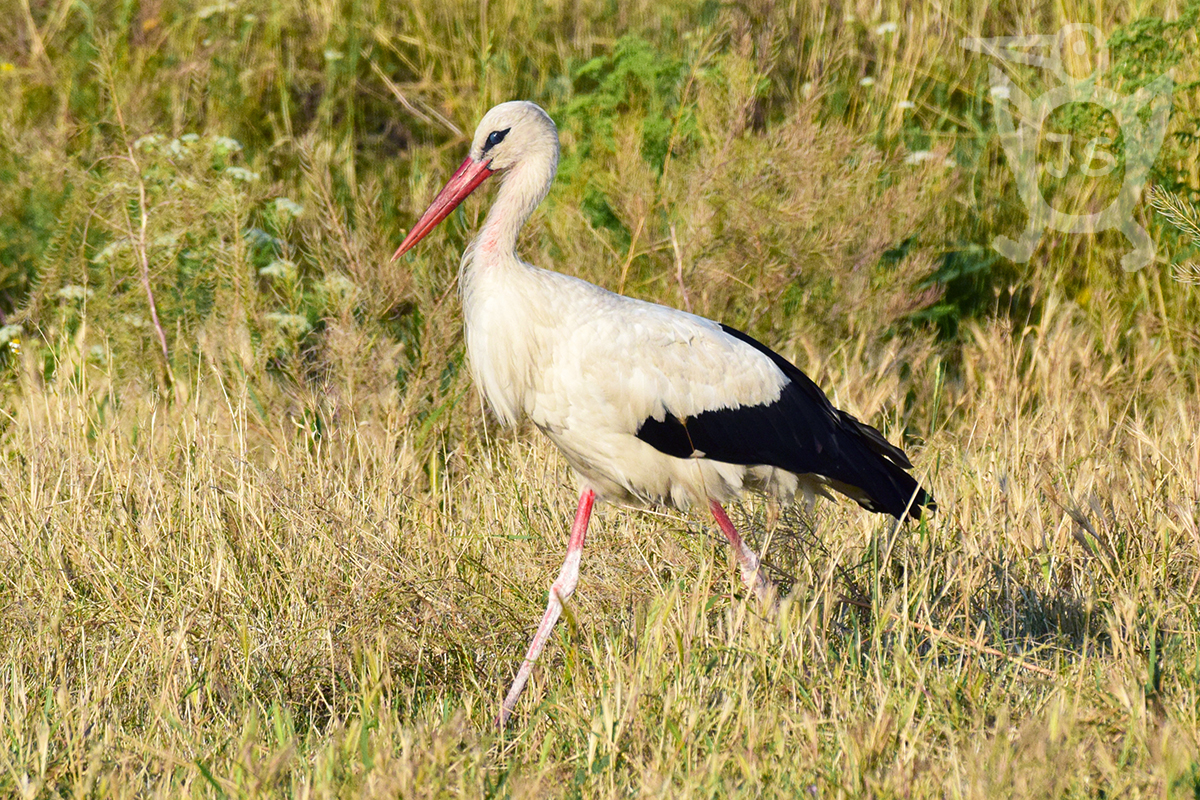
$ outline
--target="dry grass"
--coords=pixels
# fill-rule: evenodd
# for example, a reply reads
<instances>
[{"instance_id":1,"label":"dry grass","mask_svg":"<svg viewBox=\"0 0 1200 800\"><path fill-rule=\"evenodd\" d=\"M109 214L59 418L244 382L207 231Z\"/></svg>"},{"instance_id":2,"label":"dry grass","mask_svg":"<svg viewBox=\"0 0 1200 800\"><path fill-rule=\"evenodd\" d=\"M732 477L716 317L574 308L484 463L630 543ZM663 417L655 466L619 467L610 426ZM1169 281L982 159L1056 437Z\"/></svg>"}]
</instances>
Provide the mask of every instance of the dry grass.
<instances>
[{"instance_id":1,"label":"dry grass","mask_svg":"<svg viewBox=\"0 0 1200 800\"><path fill-rule=\"evenodd\" d=\"M1200 649L1195 635L1200 502L1200 397L1151 340L1124 352L1112 323L1052 298L1042 322L1016 335L1000 324L978 329L964 350L961 381L911 384L932 429L917 459L944 511L892 538L889 524L847 505L822 504L811 518L787 512L777 522L755 501L743 513L792 591L779 620L764 621L744 602L730 556L698 517L604 510L587 549L582 584L506 739L489 726L557 565L574 497L570 477L546 443L524 433L471 439L449 455L426 489L414 490L410 427L401 416L333 426L320 440L292 423L256 419L248 386L209 375L171 405L126 397L119 413L99 418L96 401L110 390L99 370L84 369L81 382L47 385L25 378L4 444L2 517L4 693L0 708L5 793L439 796L449 794L700 796L901 794L942 796L1191 795L1197 780ZM851 356L813 366L848 391L874 383L868 366Z\"/></svg>"},{"instance_id":2,"label":"dry grass","mask_svg":"<svg viewBox=\"0 0 1200 800\"><path fill-rule=\"evenodd\" d=\"M957 44L962 36L1055 30L1065 21L1090 20L1107 30L1168 9L1065 3L1051 7L782 4L596 3L298 3L192 6L173 0L106 6L20 0L20 25L0 33L0 165L0 321L12 341L0 366L0 796L1029 797L1200 797L1200 343L1196 287L1170 279L1190 257L1183 239L1159 243L1167 264L1125 275L1120 235L1048 237L1028 265L988 264L986 243L1025 224L990 128L985 64ZM387 265L398 236L453 167L481 110L510 95L536 98L557 114L565 144L562 178L522 239L528 260L743 327L797 361L837 402L903 442L940 504L939 514L902 530L849 504L821 503L812 515L750 498L734 512L790 594L776 620L747 605L729 552L702 515L601 508L585 551L581 583L504 737L490 726L559 566L577 488L558 454L533 430L497 431L465 376L454 276L460 250L486 206L472 199L401 266ZM1196 154L1185 146L1197 96L1180 92L1161 165L1182 215L1195 203ZM1199 74L1194 58L1176 65L1180 86ZM1097 203L1098 184L1084 184L1076 201Z\"/></svg>"}]
</instances>

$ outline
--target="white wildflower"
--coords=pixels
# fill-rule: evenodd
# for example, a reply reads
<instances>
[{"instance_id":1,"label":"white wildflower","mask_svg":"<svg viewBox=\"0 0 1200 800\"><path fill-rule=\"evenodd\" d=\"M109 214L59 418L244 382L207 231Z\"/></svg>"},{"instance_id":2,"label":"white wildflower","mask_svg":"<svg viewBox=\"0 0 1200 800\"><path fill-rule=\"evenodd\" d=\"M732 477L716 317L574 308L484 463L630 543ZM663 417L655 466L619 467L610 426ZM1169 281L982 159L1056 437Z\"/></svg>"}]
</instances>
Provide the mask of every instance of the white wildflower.
<instances>
[{"instance_id":1,"label":"white wildflower","mask_svg":"<svg viewBox=\"0 0 1200 800\"><path fill-rule=\"evenodd\" d=\"M893 22L883 22L875 28L875 33L881 36L896 33L898 29L897 23Z\"/></svg>"},{"instance_id":2,"label":"white wildflower","mask_svg":"<svg viewBox=\"0 0 1200 800\"><path fill-rule=\"evenodd\" d=\"M56 296L61 299L71 301L77 301L92 297L94 294L93 290L78 285L68 284L59 289L56 293Z\"/></svg>"},{"instance_id":3,"label":"white wildflower","mask_svg":"<svg viewBox=\"0 0 1200 800\"><path fill-rule=\"evenodd\" d=\"M235 180L249 183L259 179L259 174L238 166L230 166L225 168L225 173Z\"/></svg>"},{"instance_id":4,"label":"white wildflower","mask_svg":"<svg viewBox=\"0 0 1200 800\"><path fill-rule=\"evenodd\" d=\"M911 110L915 108L915 103L911 101L907 100L901 100L896 103L896 108L899 110Z\"/></svg>"},{"instance_id":5,"label":"white wildflower","mask_svg":"<svg viewBox=\"0 0 1200 800\"><path fill-rule=\"evenodd\" d=\"M352 295L357 289L354 283L340 273L332 273L327 275L322 283L322 287L327 294L340 297L346 297Z\"/></svg>"},{"instance_id":6,"label":"white wildflower","mask_svg":"<svg viewBox=\"0 0 1200 800\"><path fill-rule=\"evenodd\" d=\"M281 331L287 334L298 336L302 335L311 330L311 326L306 317L288 313L272 312L265 315L265 319L279 327Z\"/></svg>"},{"instance_id":7,"label":"white wildflower","mask_svg":"<svg viewBox=\"0 0 1200 800\"><path fill-rule=\"evenodd\" d=\"M225 154L243 151L243 146L239 141L230 137L222 136L218 136L213 141L213 149L219 154Z\"/></svg>"},{"instance_id":8,"label":"white wildflower","mask_svg":"<svg viewBox=\"0 0 1200 800\"><path fill-rule=\"evenodd\" d=\"M276 212L283 216L299 217L303 212L304 209L302 205L286 197L279 197L274 200L274 204Z\"/></svg>"},{"instance_id":9,"label":"white wildflower","mask_svg":"<svg viewBox=\"0 0 1200 800\"><path fill-rule=\"evenodd\" d=\"M905 164L918 165L926 162L935 161L941 161L943 167L951 167L956 166L956 162L951 159L943 157L935 152L927 150L912 151L904 157Z\"/></svg>"},{"instance_id":10,"label":"white wildflower","mask_svg":"<svg viewBox=\"0 0 1200 800\"><path fill-rule=\"evenodd\" d=\"M236 7L234 3L230 2L222 2L211 5L205 7L200 10L197 15L200 20L205 20L214 15L233 11Z\"/></svg>"},{"instance_id":11,"label":"white wildflower","mask_svg":"<svg viewBox=\"0 0 1200 800\"><path fill-rule=\"evenodd\" d=\"M19 341L20 337L23 332L22 326L18 324L8 324L0 327L0 346L4 345L8 345L14 341Z\"/></svg>"},{"instance_id":12,"label":"white wildflower","mask_svg":"<svg viewBox=\"0 0 1200 800\"><path fill-rule=\"evenodd\" d=\"M290 281L295 279L297 272L296 266L292 261L285 259L276 259L258 271L261 276Z\"/></svg>"},{"instance_id":13,"label":"white wildflower","mask_svg":"<svg viewBox=\"0 0 1200 800\"><path fill-rule=\"evenodd\" d=\"M155 148L165 140L165 137L159 134L149 134L139 138L134 142L133 147L136 150L147 152Z\"/></svg>"},{"instance_id":14,"label":"white wildflower","mask_svg":"<svg viewBox=\"0 0 1200 800\"><path fill-rule=\"evenodd\" d=\"M112 258L119 253L126 251L130 249L130 242L128 238L122 237L111 242L92 258L92 263L97 264L105 264Z\"/></svg>"},{"instance_id":15,"label":"white wildflower","mask_svg":"<svg viewBox=\"0 0 1200 800\"><path fill-rule=\"evenodd\" d=\"M859 85L865 87L872 87L875 83L875 78L868 76L860 79Z\"/></svg>"},{"instance_id":16,"label":"white wildflower","mask_svg":"<svg viewBox=\"0 0 1200 800\"><path fill-rule=\"evenodd\" d=\"M998 100L1006 100L1010 99L1010 87L1006 84L998 84L992 86L990 89L990 94L993 99Z\"/></svg>"},{"instance_id":17,"label":"white wildflower","mask_svg":"<svg viewBox=\"0 0 1200 800\"><path fill-rule=\"evenodd\" d=\"M256 248L265 247L270 247L278 251L284 247L285 243L278 238L257 227L250 227L243 232L246 240L251 246Z\"/></svg>"}]
</instances>

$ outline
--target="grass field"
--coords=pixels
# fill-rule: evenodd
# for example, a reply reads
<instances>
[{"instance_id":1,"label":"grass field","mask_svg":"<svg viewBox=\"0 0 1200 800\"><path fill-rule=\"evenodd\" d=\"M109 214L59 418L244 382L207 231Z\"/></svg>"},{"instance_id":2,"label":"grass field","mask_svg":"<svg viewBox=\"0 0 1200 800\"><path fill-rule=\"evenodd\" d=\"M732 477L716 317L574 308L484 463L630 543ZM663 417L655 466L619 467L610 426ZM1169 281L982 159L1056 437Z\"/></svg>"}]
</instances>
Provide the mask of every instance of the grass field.
<instances>
[{"instance_id":1,"label":"grass field","mask_svg":"<svg viewBox=\"0 0 1200 800\"><path fill-rule=\"evenodd\" d=\"M1200 797L1200 344L1196 205L1200 203L1198 3L1013 4L631 3L245 2L13 0L0 42L0 670L0 796ZM940 511L902 529L847 502L781 509L756 496L732 510L789 594L774 618L746 600L730 552L702 514L601 507L585 552L581 582L506 733L491 726L561 561L577 486L561 458L534 429L499 430L465 374L455 278L459 254L487 208L485 191L399 265L387 258L463 154L475 122L492 103L515 96L539 101L559 123L564 151L558 184L521 239L525 258L631 295L690 309L746 330L794 360L841 405L904 444ZM1134 273L1119 267L1129 244L1120 233L1048 234L1026 264L997 256L993 236L1019 236L1027 216L997 137L987 57L962 48L960 38L1055 31L1070 21L1097 25L1109 45L1101 80L1125 95L1173 69L1172 121L1149 178L1165 193L1133 210L1156 244L1158 261ZM1073 171L1042 190L1083 214L1116 198L1125 158L1114 117L1080 102L1050 119L1077 144L1107 135L1121 169L1105 177ZM1005 66L1031 97L1054 85L1041 69Z\"/></svg>"}]
</instances>

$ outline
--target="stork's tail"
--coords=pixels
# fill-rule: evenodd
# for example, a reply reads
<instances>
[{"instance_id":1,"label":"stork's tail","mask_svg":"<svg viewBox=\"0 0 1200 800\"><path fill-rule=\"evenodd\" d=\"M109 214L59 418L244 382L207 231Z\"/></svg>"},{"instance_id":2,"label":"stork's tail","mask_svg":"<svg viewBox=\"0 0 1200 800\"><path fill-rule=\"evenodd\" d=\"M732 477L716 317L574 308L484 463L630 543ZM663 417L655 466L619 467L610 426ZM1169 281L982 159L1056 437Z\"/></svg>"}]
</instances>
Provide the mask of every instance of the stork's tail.
<instances>
[{"instance_id":1,"label":"stork's tail","mask_svg":"<svg viewBox=\"0 0 1200 800\"><path fill-rule=\"evenodd\" d=\"M868 510L887 513L898 519L908 517L919 519L925 509L936 512L937 506L931 494L925 490L909 472L913 466L903 451L886 440L879 431L844 412L839 411L842 433L840 445L847 457L841 460L836 474L829 475L833 488L853 499Z\"/></svg>"}]
</instances>

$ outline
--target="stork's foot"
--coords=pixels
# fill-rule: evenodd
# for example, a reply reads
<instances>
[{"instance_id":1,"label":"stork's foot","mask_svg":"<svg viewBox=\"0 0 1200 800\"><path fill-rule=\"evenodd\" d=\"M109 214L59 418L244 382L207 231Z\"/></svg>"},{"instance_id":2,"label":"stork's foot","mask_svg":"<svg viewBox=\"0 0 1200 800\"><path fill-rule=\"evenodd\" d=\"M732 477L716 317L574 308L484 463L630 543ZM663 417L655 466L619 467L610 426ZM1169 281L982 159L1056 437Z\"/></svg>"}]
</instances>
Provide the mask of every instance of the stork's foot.
<instances>
[{"instance_id":1,"label":"stork's foot","mask_svg":"<svg viewBox=\"0 0 1200 800\"><path fill-rule=\"evenodd\" d=\"M742 576L743 582L749 594L756 598L759 604L759 608L766 617L773 619L779 608L781 596L777 586L760 568L749 574L743 569Z\"/></svg>"},{"instance_id":2,"label":"stork's foot","mask_svg":"<svg viewBox=\"0 0 1200 800\"><path fill-rule=\"evenodd\" d=\"M743 582L750 593L754 595L766 609L773 611L777 609L780 599L777 585L760 570L749 577L743 572Z\"/></svg>"},{"instance_id":3,"label":"stork's foot","mask_svg":"<svg viewBox=\"0 0 1200 800\"><path fill-rule=\"evenodd\" d=\"M747 546L721 505L715 500L710 500L710 510L714 518L729 542L738 561L743 582L747 589L759 599L765 609L772 613L777 609L779 598L777 587L762 570L759 557Z\"/></svg>"}]
</instances>

